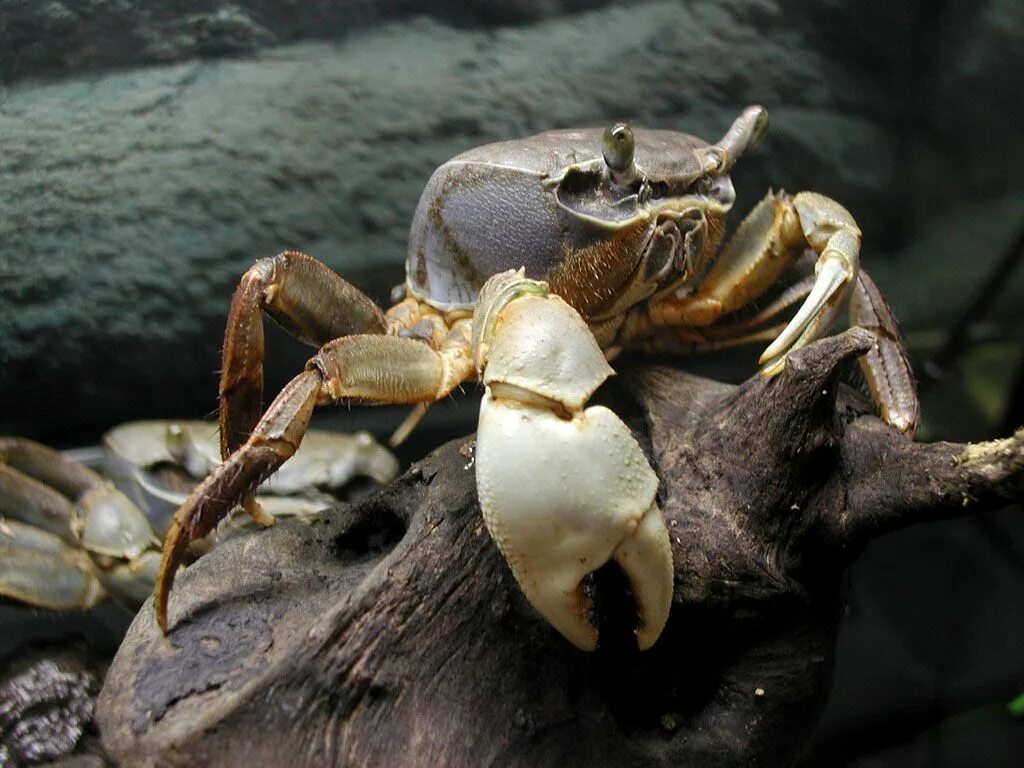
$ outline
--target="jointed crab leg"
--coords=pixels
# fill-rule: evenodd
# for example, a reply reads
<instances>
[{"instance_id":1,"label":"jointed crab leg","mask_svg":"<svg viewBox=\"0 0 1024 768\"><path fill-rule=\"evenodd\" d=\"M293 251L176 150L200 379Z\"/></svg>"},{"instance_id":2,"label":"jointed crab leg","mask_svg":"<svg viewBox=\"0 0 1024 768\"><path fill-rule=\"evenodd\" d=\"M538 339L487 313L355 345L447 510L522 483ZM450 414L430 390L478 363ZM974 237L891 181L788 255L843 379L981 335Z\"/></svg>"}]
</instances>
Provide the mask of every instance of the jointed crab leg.
<instances>
[{"instance_id":1,"label":"jointed crab leg","mask_svg":"<svg viewBox=\"0 0 1024 768\"><path fill-rule=\"evenodd\" d=\"M281 392L259 421L247 441L201 483L175 513L164 541L162 557L155 583L154 598L158 623L166 633L167 600L178 567L190 542L206 535L238 504L243 493L248 493L296 451L307 428L320 386L320 376L314 371L306 371L291 381Z\"/></svg>"},{"instance_id":2,"label":"jointed crab leg","mask_svg":"<svg viewBox=\"0 0 1024 768\"><path fill-rule=\"evenodd\" d=\"M684 326L652 326L649 318L641 315L630 318L629 334L631 348L652 352L674 354L686 354L718 350L749 344L773 341L788 326L787 322L774 322L780 314L802 300L810 293L815 277L811 275L790 285L778 296L754 315L729 324L714 324L699 328Z\"/></svg>"},{"instance_id":3,"label":"jointed crab leg","mask_svg":"<svg viewBox=\"0 0 1024 768\"><path fill-rule=\"evenodd\" d=\"M800 257L807 245L799 225L799 216L789 197L783 194L769 193L747 216L723 249L713 267L699 284L695 293L683 297L669 296L653 303L647 312L653 325L706 327L724 316L747 305L771 287Z\"/></svg>"},{"instance_id":4,"label":"jointed crab leg","mask_svg":"<svg viewBox=\"0 0 1024 768\"><path fill-rule=\"evenodd\" d=\"M761 295L810 248L818 254L814 281L796 314L761 355L762 374L772 376L782 371L788 353L827 333L848 296L852 323L878 329L880 347L861 363L885 421L912 435L917 423L917 399L909 364L899 342L899 326L869 278L858 279L860 232L851 215L838 203L815 193L804 192L791 197L782 193L769 193L744 221L694 295L666 297L651 304L648 314L650 324L675 327L668 342L640 342L640 346L671 347L673 333L679 346L708 349L728 345L728 335L735 335L733 343L759 340L763 333L752 328L801 298L805 285L798 284L749 321L732 327L714 328L712 324ZM653 330L637 323L637 331L649 333Z\"/></svg>"},{"instance_id":5,"label":"jointed crab leg","mask_svg":"<svg viewBox=\"0 0 1024 768\"><path fill-rule=\"evenodd\" d=\"M357 333L383 333L385 329L384 315L374 302L322 263L302 253L286 252L258 261L243 276L233 297L225 334L219 394L221 449L223 459L245 441L262 413L264 340L262 315L264 311L294 337L315 347L319 347L336 338Z\"/></svg>"},{"instance_id":6,"label":"jointed crab leg","mask_svg":"<svg viewBox=\"0 0 1024 768\"><path fill-rule=\"evenodd\" d=\"M139 604L150 590L156 569L158 540L143 513L108 482L86 467L39 443L17 438L0 438L0 593L37 606L58 609L87 609L108 594L129 604Z\"/></svg>"},{"instance_id":7,"label":"jointed crab leg","mask_svg":"<svg viewBox=\"0 0 1024 768\"><path fill-rule=\"evenodd\" d=\"M778 296L762 308L754 315L739 322L725 326L710 326L709 332L719 328L724 332L734 334L739 332L750 331L776 319L779 315L806 298L814 287L816 276L811 275L789 286ZM781 329L772 337L773 341Z\"/></svg>"},{"instance_id":8,"label":"jointed crab leg","mask_svg":"<svg viewBox=\"0 0 1024 768\"><path fill-rule=\"evenodd\" d=\"M362 335L342 337L324 346L302 373L291 381L274 400L243 444L194 490L186 502L177 510L164 544L163 556L156 583L155 602L158 624L167 631L167 602L175 574L189 542L210 532L256 485L295 453L306 431L314 406L348 398L379 403L412 403L432 401L445 396L473 373L470 357L470 320L455 321L448 336L437 350L422 341L394 336Z\"/></svg>"},{"instance_id":9,"label":"jointed crab leg","mask_svg":"<svg viewBox=\"0 0 1024 768\"><path fill-rule=\"evenodd\" d=\"M807 343L829 327L857 272L861 232L850 214L836 202L815 193L803 192L791 198L783 193L769 193L744 220L695 294L683 297L670 296L654 303L650 309L650 319L657 325L706 326L763 294L810 246L819 254L815 269L817 275L813 288L794 318L761 358L768 375L780 371L786 353Z\"/></svg>"},{"instance_id":10,"label":"jointed crab leg","mask_svg":"<svg viewBox=\"0 0 1024 768\"><path fill-rule=\"evenodd\" d=\"M833 324L850 286L858 273L861 233L851 214L843 207L831 199L815 193L804 192L787 201L797 215L798 229L788 216L782 220L792 229L784 237L802 247L798 235L819 255L815 266L816 280L810 293L787 327L763 353L760 359L763 374L772 375L782 370L788 353L825 334Z\"/></svg>"},{"instance_id":11,"label":"jointed crab leg","mask_svg":"<svg viewBox=\"0 0 1024 768\"><path fill-rule=\"evenodd\" d=\"M867 328L875 333L877 344L860 359L860 364L875 402L879 405L884 420L912 437L915 433L920 415L920 410L915 381L897 320L872 279L862 269L859 273L850 298L850 324Z\"/></svg>"},{"instance_id":12,"label":"jointed crab leg","mask_svg":"<svg viewBox=\"0 0 1024 768\"><path fill-rule=\"evenodd\" d=\"M264 342L262 312L266 312L291 335L316 347L341 336L358 333L383 333L385 329L384 315L374 302L318 260L298 252L284 252L274 257L258 261L243 276L233 297L225 334L219 392L219 410L221 457L225 459L248 438L262 411ZM273 518L262 510L252 493L246 492L240 503L254 520L263 525L273 524Z\"/></svg>"}]
</instances>

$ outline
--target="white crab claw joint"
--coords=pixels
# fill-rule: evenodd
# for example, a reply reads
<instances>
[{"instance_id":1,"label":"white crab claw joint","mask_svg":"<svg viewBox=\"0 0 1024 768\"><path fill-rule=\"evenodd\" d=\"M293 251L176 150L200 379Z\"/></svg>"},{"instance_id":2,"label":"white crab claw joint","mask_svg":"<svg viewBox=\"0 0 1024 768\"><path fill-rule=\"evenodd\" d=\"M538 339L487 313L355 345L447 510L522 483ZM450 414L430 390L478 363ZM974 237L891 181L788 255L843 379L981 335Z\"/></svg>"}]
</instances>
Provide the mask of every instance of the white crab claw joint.
<instances>
[{"instance_id":1,"label":"white crab claw joint","mask_svg":"<svg viewBox=\"0 0 1024 768\"><path fill-rule=\"evenodd\" d=\"M612 372L586 324L570 306L555 296L539 295L535 283L518 291L483 292L477 318L488 317L489 326L479 339L488 347L483 379L487 389L481 408L476 453L477 486L485 523L529 602L553 626L580 649L595 650L598 635L589 618L590 604L581 587L584 577L614 558L631 582L638 608L637 644L644 651L657 640L668 618L673 588L672 556L668 532L655 499L658 480L628 428L611 410L600 406L585 407L586 401Z\"/></svg>"}]
</instances>

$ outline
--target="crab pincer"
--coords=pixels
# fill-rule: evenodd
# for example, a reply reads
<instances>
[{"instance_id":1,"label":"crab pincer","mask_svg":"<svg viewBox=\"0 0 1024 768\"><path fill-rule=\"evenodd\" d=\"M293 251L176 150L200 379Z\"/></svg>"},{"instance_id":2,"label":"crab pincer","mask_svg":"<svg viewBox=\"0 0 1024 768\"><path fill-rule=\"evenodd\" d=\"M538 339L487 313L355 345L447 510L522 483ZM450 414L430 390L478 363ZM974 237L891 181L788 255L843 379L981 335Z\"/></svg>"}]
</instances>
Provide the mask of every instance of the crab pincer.
<instances>
[{"instance_id":1,"label":"crab pincer","mask_svg":"<svg viewBox=\"0 0 1024 768\"><path fill-rule=\"evenodd\" d=\"M599 637L589 618L590 601L583 592L583 578L613 559L629 579L638 606L637 646L644 651L658 639L667 620L673 593L673 565L669 534L655 499L659 481L629 429L609 408L585 405L592 394L613 372L585 322L566 302L546 291L546 286L513 272L496 275L483 288L474 323L476 361L487 389L481 407L476 449L477 487L485 523L528 601L555 629L580 649L594 651Z\"/></svg>"}]
</instances>

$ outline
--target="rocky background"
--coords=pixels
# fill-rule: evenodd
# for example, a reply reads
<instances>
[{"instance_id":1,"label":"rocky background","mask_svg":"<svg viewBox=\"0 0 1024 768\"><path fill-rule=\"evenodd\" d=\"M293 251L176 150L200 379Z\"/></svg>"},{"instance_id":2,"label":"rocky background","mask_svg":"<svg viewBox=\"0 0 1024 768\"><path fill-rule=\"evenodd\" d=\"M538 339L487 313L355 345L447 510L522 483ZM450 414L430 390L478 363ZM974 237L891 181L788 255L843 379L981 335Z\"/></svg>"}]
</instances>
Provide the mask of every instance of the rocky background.
<instances>
[{"instance_id":1,"label":"rocky background","mask_svg":"<svg viewBox=\"0 0 1024 768\"><path fill-rule=\"evenodd\" d=\"M764 148L734 171L742 213L770 186L821 191L847 204L866 232L863 259L903 321L925 390L923 437L983 438L1023 421L1024 269L1009 270L982 290L1024 225L1024 101L1019 98L1024 61L1024 5L1015 0L882 1L713 0L619 4L587 0L393 0L237 0L72 0L31 3L0 0L0 433L26 434L61 446L90 440L118 421L142 417L203 415L214 409L220 340L232 285L253 260L291 247L314 254L382 301L401 278L406 232L419 193L432 168L463 148L550 128L626 120L718 138L744 104L765 103L773 121ZM897 534L871 547L855 571L834 699L807 765L928 765L989 764L1024 747L1024 726L1005 706L1024 686L1024 618L1021 614L1024 533L1019 508L978 521L949 523ZM267 391L274 391L300 367L310 351L273 333ZM472 405L437 409L415 452L443 433L472 430ZM719 374L737 379L751 369L753 352L732 369L718 365ZM974 300L963 341L947 341ZM344 415L335 419L350 428L365 417Z\"/></svg>"}]
</instances>

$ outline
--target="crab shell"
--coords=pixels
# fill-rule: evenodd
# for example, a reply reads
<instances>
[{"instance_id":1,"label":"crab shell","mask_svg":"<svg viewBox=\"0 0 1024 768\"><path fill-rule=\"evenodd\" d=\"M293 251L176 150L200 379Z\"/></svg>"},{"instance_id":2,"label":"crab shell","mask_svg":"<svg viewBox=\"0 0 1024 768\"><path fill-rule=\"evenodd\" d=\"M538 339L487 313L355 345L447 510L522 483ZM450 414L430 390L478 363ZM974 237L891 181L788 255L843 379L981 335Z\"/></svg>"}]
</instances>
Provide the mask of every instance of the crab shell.
<instances>
[{"instance_id":1,"label":"crab shell","mask_svg":"<svg viewBox=\"0 0 1024 768\"><path fill-rule=\"evenodd\" d=\"M549 131L527 139L490 144L465 152L442 165L432 174L416 210L409 238L406 288L414 297L442 311L471 309L485 280L499 272L524 267L528 278L542 280L586 317L596 317L614 305L623 287L633 277L660 224L667 217L685 221L682 229L686 237L646 268L652 294L659 280L684 277L713 255L721 239L722 219L736 197L727 172L730 162L721 148L689 135L665 130L635 130L634 172L628 183L616 183L602 155L602 130L593 129Z\"/></svg>"}]
</instances>

